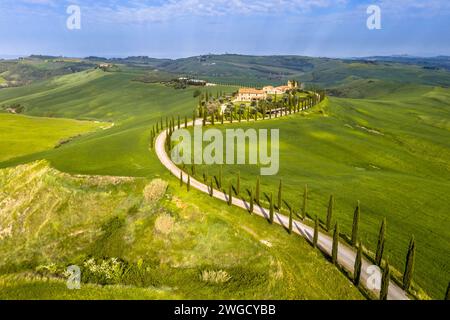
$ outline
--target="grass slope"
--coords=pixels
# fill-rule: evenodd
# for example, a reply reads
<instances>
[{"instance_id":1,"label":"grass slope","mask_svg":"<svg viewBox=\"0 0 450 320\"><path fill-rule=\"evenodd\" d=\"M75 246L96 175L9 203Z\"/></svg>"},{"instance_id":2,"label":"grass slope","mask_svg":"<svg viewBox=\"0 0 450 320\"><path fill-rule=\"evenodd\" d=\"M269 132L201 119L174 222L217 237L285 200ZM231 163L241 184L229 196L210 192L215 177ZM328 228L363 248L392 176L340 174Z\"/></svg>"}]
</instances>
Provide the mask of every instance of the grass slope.
<instances>
[{"instance_id":1,"label":"grass slope","mask_svg":"<svg viewBox=\"0 0 450 320\"><path fill-rule=\"evenodd\" d=\"M0 161L5 161L9 159L40 152L54 148L62 140L93 131L108 126L104 124L86 121L80 121L68 119L57 119L8 114L0 113Z\"/></svg>"},{"instance_id":2,"label":"grass slope","mask_svg":"<svg viewBox=\"0 0 450 320\"><path fill-rule=\"evenodd\" d=\"M450 257L447 252L450 241L450 226L448 218L450 207L447 200L450 189L449 177L450 173L450 111L448 107L450 93L449 89L429 88L426 93L420 87L415 91L411 90L408 94L402 89L396 94L392 93L383 100L332 99L320 108L307 113L269 121L240 125L244 127L280 129L280 170L278 176L262 177L262 190L268 194L272 191L276 198L279 179L283 179L283 198L297 209L301 209L303 188L306 183L310 188L309 213L313 218L316 214L325 222L329 195L334 194L336 198L336 212L333 221L339 221L345 233L350 235L354 208L358 199L362 202L361 240L374 251L380 223L383 217L387 217L388 224L387 257L399 271L403 271L409 237L414 233L417 243L417 255L415 279L433 298L442 298L450 277ZM254 187L255 177L260 172L257 166L227 166L223 167L225 187L234 182L237 172L241 172L242 184L247 188ZM218 175L218 166L200 167L196 168L199 175L208 169L209 175Z\"/></svg>"},{"instance_id":3,"label":"grass slope","mask_svg":"<svg viewBox=\"0 0 450 320\"><path fill-rule=\"evenodd\" d=\"M65 76L19 88L4 89L0 91L0 105L19 103L25 106L27 115L46 116L107 121L114 121L114 128L83 137L57 150L52 150L14 159L1 163L0 168L41 159L47 159L57 168L65 172L91 174L98 174L128 176L147 176L163 170L156 157L148 152L150 129L163 115L180 115L184 122L184 116L192 117L192 112L198 101L192 94L198 88L192 87L185 90L178 90L158 84L149 84L133 81L144 73L136 69L122 68L120 72L108 73L98 70L92 70ZM235 88L218 86L208 90L213 93L220 91L232 92Z\"/></svg>"},{"instance_id":4,"label":"grass slope","mask_svg":"<svg viewBox=\"0 0 450 320\"><path fill-rule=\"evenodd\" d=\"M169 184L161 180L89 176L73 176L55 171L45 161L0 170L0 182L3 186L0 195L1 210L0 221L0 298L5 299L94 299L163 299L362 299L361 293L332 264L328 262L302 238L289 236L283 229L270 227L265 220L255 218L236 208L230 209L224 204L196 192L187 193L185 187L180 188L175 178L169 178ZM65 290L63 270L72 263L82 267L82 291ZM89 269L86 262L94 258L98 263L116 257L126 268L116 271L103 267L105 274L112 274L112 278L106 278L103 273Z\"/></svg>"}]
</instances>

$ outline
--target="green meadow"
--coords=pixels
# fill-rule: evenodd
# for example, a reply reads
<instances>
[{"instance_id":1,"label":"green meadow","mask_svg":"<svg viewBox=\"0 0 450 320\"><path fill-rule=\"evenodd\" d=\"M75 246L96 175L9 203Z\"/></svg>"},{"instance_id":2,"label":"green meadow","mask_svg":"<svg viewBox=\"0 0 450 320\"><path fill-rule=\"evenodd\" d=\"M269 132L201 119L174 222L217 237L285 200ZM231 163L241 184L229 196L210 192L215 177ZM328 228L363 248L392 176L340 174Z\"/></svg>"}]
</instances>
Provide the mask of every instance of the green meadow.
<instances>
[{"instance_id":1,"label":"green meadow","mask_svg":"<svg viewBox=\"0 0 450 320\"><path fill-rule=\"evenodd\" d=\"M262 299L365 299L344 275L300 237L292 237L282 228L272 228L262 219L257 219L246 212L217 201L211 201L208 195L185 191L173 177L167 180L139 178L71 175L52 169L45 161L0 170L2 217L0 221L0 299ZM83 274L81 290L70 291L66 287L66 265L79 265Z\"/></svg>"},{"instance_id":2,"label":"green meadow","mask_svg":"<svg viewBox=\"0 0 450 320\"><path fill-rule=\"evenodd\" d=\"M80 121L69 119L58 119L10 114L0 113L0 161L4 161L13 158L27 155L55 148L58 144L64 140L103 128L107 128L108 124L102 124L98 122L86 121Z\"/></svg>"},{"instance_id":3,"label":"green meadow","mask_svg":"<svg viewBox=\"0 0 450 320\"><path fill-rule=\"evenodd\" d=\"M288 236L282 228L270 227L267 222L194 191L187 193L161 164L149 146L150 130L163 116L190 117L198 101L194 96L195 87L179 90L157 83L145 83L138 80L153 73L153 69L121 65L113 73L92 69L32 83L23 87L0 89L0 106L19 104L25 107L24 115L0 114L0 202L8 204L0 220L0 298L77 298L86 299L120 297L127 298L358 299L363 298L347 278L302 239ZM324 60L316 66L305 63L308 72L305 76L334 86L331 98L306 113L239 126L280 129L280 170L277 176L262 177L262 191L276 195L279 179L283 179L283 199L299 211L303 187L307 183L310 192L308 214L324 220L329 194L336 196L334 221L339 221L343 233L350 234L354 207L359 199L362 206L361 239L368 249L375 250L380 221L386 216L388 224L386 257L402 273L409 237L414 233L417 244L415 281L433 298L442 299L450 277L448 205L450 149L449 90L427 86L431 82L447 82L448 72L433 72L397 65L392 68ZM83 286L90 290L67 293L61 270L69 264L83 264L93 258L97 264L117 257L126 272L111 283L94 274ZM254 187L258 166L223 166L225 184L234 183L237 172L241 173L243 188ZM168 190L157 200L147 201L143 190L157 177L168 182ZM199 167L197 175L207 170L210 176L218 173L218 166ZM219 86L207 90L214 94L218 91L233 92L237 87ZM393 79L418 79L418 84L389 81L389 69ZM168 71L183 71L185 67L173 61ZM245 70L235 78L245 81ZM71 140L55 149L60 140ZM367 76L382 80L360 80ZM225 70L229 62L217 65ZM313 67L323 71L314 75Z\"/></svg>"},{"instance_id":4,"label":"green meadow","mask_svg":"<svg viewBox=\"0 0 450 320\"><path fill-rule=\"evenodd\" d=\"M300 213L305 183L309 190L309 204L308 213L312 218L317 215L325 222L329 197L333 193L336 202L333 222L339 222L343 233L350 235L354 209L359 199L362 209L360 238L363 243L374 252L381 220L386 216L388 225L386 258L402 273L410 235L414 235L417 243L415 281L434 298L443 298L450 276L450 258L448 251L450 240L450 232L448 195L450 191L450 112L449 108L450 90L441 88L408 86L412 90L386 94L384 99L358 99L332 98L305 113L255 123L227 125L223 128L235 128L280 129L280 169L278 175L262 177L262 191L266 194L263 199L267 205L267 197L272 191L276 200L280 178L283 183L283 199ZM258 166L244 165L223 165L224 189L231 183L235 185L237 173L241 173L241 183L246 189L255 188L256 177L260 170ZM218 176L220 167L216 166L195 166L199 179L204 171L210 176Z\"/></svg>"}]
</instances>

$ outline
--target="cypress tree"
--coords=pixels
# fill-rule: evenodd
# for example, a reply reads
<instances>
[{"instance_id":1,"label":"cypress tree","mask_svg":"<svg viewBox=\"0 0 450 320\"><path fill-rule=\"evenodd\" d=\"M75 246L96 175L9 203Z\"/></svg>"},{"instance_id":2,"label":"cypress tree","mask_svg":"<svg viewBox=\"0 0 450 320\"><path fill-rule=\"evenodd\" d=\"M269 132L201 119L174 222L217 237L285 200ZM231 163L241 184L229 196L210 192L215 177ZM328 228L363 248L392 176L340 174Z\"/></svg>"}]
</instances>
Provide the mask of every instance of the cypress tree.
<instances>
[{"instance_id":1,"label":"cypress tree","mask_svg":"<svg viewBox=\"0 0 450 320\"><path fill-rule=\"evenodd\" d=\"M303 219L305 219L306 218L307 210L308 192L308 189L307 185L305 185L303 197L303 201L302 214Z\"/></svg>"},{"instance_id":2,"label":"cypress tree","mask_svg":"<svg viewBox=\"0 0 450 320\"><path fill-rule=\"evenodd\" d=\"M335 225L333 237L332 252L332 260L333 264L337 265L339 244L339 227L337 222Z\"/></svg>"},{"instance_id":3,"label":"cypress tree","mask_svg":"<svg viewBox=\"0 0 450 320\"><path fill-rule=\"evenodd\" d=\"M190 189L190 177L188 174L187 185L187 190L189 193Z\"/></svg>"},{"instance_id":4,"label":"cypress tree","mask_svg":"<svg viewBox=\"0 0 450 320\"><path fill-rule=\"evenodd\" d=\"M224 122L224 114L222 111L221 118L221 123L223 126Z\"/></svg>"},{"instance_id":5,"label":"cypress tree","mask_svg":"<svg viewBox=\"0 0 450 320\"><path fill-rule=\"evenodd\" d=\"M355 208L353 220L352 233L352 239L351 237L352 245L355 246L356 246L357 242L359 226L360 214L360 201L357 202L357 207Z\"/></svg>"},{"instance_id":6,"label":"cypress tree","mask_svg":"<svg viewBox=\"0 0 450 320\"><path fill-rule=\"evenodd\" d=\"M231 206L232 204L232 186L230 183L229 187L228 200L228 205Z\"/></svg>"},{"instance_id":7,"label":"cypress tree","mask_svg":"<svg viewBox=\"0 0 450 320\"><path fill-rule=\"evenodd\" d=\"M222 164L219 168L219 180L218 178L219 186L220 190L222 187Z\"/></svg>"},{"instance_id":8,"label":"cypress tree","mask_svg":"<svg viewBox=\"0 0 450 320\"><path fill-rule=\"evenodd\" d=\"M261 177L257 176L256 186L255 193L255 200L258 205L260 204L260 178Z\"/></svg>"},{"instance_id":9,"label":"cypress tree","mask_svg":"<svg viewBox=\"0 0 450 320\"><path fill-rule=\"evenodd\" d=\"M410 242L406 259L405 271L403 277L403 287L405 290L409 290L411 285L414 270L415 260L415 239L413 235L410 241Z\"/></svg>"},{"instance_id":10,"label":"cypress tree","mask_svg":"<svg viewBox=\"0 0 450 320\"><path fill-rule=\"evenodd\" d=\"M251 188L250 193L250 201L249 210L250 214L252 214L254 209L254 201L253 192L253 188Z\"/></svg>"},{"instance_id":11,"label":"cypress tree","mask_svg":"<svg viewBox=\"0 0 450 320\"><path fill-rule=\"evenodd\" d=\"M331 227L331 223L332 219L334 204L334 197L335 196L331 195L329 201L328 209L327 212L327 216L326 225L327 231L329 231Z\"/></svg>"},{"instance_id":12,"label":"cypress tree","mask_svg":"<svg viewBox=\"0 0 450 320\"><path fill-rule=\"evenodd\" d=\"M187 125L188 121L187 116L185 116L184 123L184 127L187 128Z\"/></svg>"},{"instance_id":13,"label":"cypress tree","mask_svg":"<svg viewBox=\"0 0 450 320\"><path fill-rule=\"evenodd\" d=\"M292 234L293 228L293 211L291 207L289 209L289 234Z\"/></svg>"},{"instance_id":14,"label":"cypress tree","mask_svg":"<svg viewBox=\"0 0 450 320\"><path fill-rule=\"evenodd\" d=\"M214 127L215 123L215 116L213 112L211 115L211 123Z\"/></svg>"},{"instance_id":15,"label":"cypress tree","mask_svg":"<svg viewBox=\"0 0 450 320\"><path fill-rule=\"evenodd\" d=\"M380 296L380 300L387 300L388 293L389 289L390 279L390 267L388 262L386 262L386 264L385 268L383 272L381 284Z\"/></svg>"},{"instance_id":16,"label":"cypress tree","mask_svg":"<svg viewBox=\"0 0 450 320\"><path fill-rule=\"evenodd\" d=\"M317 215L316 214L315 221L314 231L313 242L313 247L316 248L317 246L318 241L319 227L319 220Z\"/></svg>"},{"instance_id":17,"label":"cypress tree","mask_svg":"<svg viewBox=\"0 0 450 320\"><path fill-rule=\"evenodd\" d=\"M237 175L236 191L237 196L239 196L240 192L240 170Z\"/></svg>"},{"instance_id":18,"label":"cypress tree","mask_svg":"<svg viewBox=\"0 0 450 320\"><path fill-rule=\"evenodd\" d=\"M282 180L280 179L278 191L278 205L277 207L279 212L281 212L282 204Z\"/></svg>"},{"instance_id":19,"label":"cypress tree","mask_svg":"<svg viewBox=\"0 0 450 320\"><path fill-rule=\"evenodd\" d=\"M210 182L210 196L213 197L214 190L213 185L213 179L211 179Z\"/></svg>"},{"instance_id":20,"label":"cypress tree","mask_svg":"<svg viewBox=\"0 0 450 320\"><path fill-rule=\"evenodd\" d=\"M445 298L444 300L449 301L450 299L450 282L449 282L446 293Z\"/></svg>"},{"instance_id":21,"label":"cypress tree","mask_svg":"<svg viewBox=\"0 0 450 320\"><path fill-rule=\"evenodd\" d=\"M195 165L196 164L192 163L191 168L192 176L195 176L196 172Z\"/></svg>"},{"instance_id":22,"label":"cypress tree","mask_svg":"<svg viewBox=\"0 0 450 320\"><path fill-rule=\"evenodd\" d=\"M271 193L270 200L270 205L269 220L272 225L274 221L274 208L273 197L273 193Z\"/></svg>"},{"instance_id":23,"label":"cypress tree","mask_svg":"<svg viewBox=\"0 0 450 320\"><path fill-rule=\"evenodd\" d=\"M183 173L184 172L180 171L180 187L182 187L183 183Z\"/></svg>"},{"instance_id":24,"label":"cypress tree","mask_svg":"<svg viewBox=\"0 0 450 320\"><path fill-rule=\"evenodd\" d=\"M353 281L356 287L357 286L358 286L360 282L362 265L362 245L360 242L358 245L357 252L354 265Z\"/></svg>"},{"instance_id":25,"label":"cypress tree","mask_svg":"<svg viewBox=\"0 0 450 320\"><path fill-rule=\"evenodd\" d=\"M385 243L385 237L386 227L387 225L386 218L384 218L381 225L379 233L375 260L377 265L380 266L381 266L384 251Z\"/></svg>"}]
</instances>

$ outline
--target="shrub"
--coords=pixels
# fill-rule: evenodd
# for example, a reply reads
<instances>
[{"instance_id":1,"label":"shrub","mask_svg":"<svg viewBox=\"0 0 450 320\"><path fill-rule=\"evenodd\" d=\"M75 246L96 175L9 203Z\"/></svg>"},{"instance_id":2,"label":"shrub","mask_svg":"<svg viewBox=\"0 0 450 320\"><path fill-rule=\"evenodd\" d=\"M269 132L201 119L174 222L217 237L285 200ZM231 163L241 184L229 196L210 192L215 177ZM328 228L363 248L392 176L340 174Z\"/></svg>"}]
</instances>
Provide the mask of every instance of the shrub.
<instances>
[{"instance_id":1,"label":"shrub","mask_svg":"<svg viewBox=\"0 0 450 320\"><path fill-rule=\"evenodd\" d=\"M143 191L144 197L147 203L154 203L160 200L165 194L167 190L168 184L166 181L160 179L156 179L151 181L151 183L146 186Z\"/></svg>"}]
</instances>

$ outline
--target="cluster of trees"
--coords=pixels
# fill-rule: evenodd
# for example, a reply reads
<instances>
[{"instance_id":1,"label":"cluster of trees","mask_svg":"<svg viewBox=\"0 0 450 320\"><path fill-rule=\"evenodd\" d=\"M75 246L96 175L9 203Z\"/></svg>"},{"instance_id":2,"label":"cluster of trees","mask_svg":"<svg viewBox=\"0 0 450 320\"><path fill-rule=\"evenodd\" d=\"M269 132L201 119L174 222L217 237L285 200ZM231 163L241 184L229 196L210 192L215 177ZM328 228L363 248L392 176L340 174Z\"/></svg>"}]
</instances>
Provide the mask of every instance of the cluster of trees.
<instances>
[{"instance_id":1,"label":"cluster of trees","mask_svg":"<svg viewBox=\"0 0 450 320\"><path fill-rule=\"evenodd\" d=\"M300 207L301 208L297 213L288 202L283 200L283 184L280 179L276 200L272 191L267 197L269 207L268 222L273 225L276 209L279 213L285 208L289 214L289 220L287 230L290 234L293 233L294 215L304 221L311 216L308 212L308 187L305 186ZM386 219L383 219L380 228L374 262L379 268L383 270L381 284L380 295L380 299L384 300L387 299L391 275L389 262L383 257L386 239ZM356 286L359 286L361 280L362 262L364 254L363 249L363 245L359 238L359 229L361 210L360 202L358 200L353 215L353 222L350 243L356 250L356 257L354 262L353 281ZM334 208L335 204L334 197L332 194L329 199L326 219L323 228L326 232L332 234L332 243L331 262L337 266L339 263L340 228L337 222L332 226ZM407 252L402 282L402 286L405 291L409 291L411 288L414 269L416 249L414 236L412 236ZM248 210L250 214L254 212L254 204L262 205L261 196L261 179L257 175L255 187L248 190ZM219 172L217 176L209 177L207 173L203 173L203 182L209 186L209 192L210 196L214 196L214 184L222 191L222 168L220 167ZM238 171L235 181L235 185L231 183L226 191L228 205L232 205L234 196L241 197L241 181L240 174ZM314 248L318 247L319 241L319 236L321 225L317 214L314 219L314 232L311 243ZM449 288L446 294L446 298L449 298ZM189 176L188 178L187 187L189 191ZM182 184L183 180L181 175L180 182Z\"/></svg>"}]
</instances>

